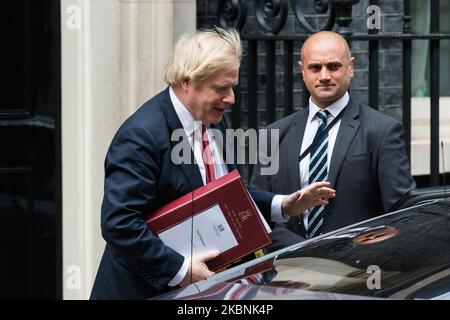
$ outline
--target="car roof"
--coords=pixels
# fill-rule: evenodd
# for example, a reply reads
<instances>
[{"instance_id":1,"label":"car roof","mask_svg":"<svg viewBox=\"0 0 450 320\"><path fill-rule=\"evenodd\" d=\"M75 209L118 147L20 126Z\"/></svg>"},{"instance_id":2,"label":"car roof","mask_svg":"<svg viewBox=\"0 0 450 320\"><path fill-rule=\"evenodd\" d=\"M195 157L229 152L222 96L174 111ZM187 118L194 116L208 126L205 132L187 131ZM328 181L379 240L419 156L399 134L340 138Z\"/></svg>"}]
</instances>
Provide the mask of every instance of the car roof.
<instances>
[{"instance_id":1,"label":"car roof","mask_svg":"<svg viewBox=\"0 0 450 320\"><path fill-rule=\"evenodd\" d=\"M232 291L246 291L252 293L238 297L246 299L335 299L383 298L404 299L429 299L448 298L450 290L450 199L443 199L401 210L358 223L279 250L212 276L208 279L187 288L162 297L183 299L190 298L205 299L205 292L216 292L210 288L225 287ZM219 295L209 294L208 299L224 299L227 294ZM259 280L248 281L253 275L258 275ZM229 294L227 298L236 298Z\"/></svg>"}]
</instances>

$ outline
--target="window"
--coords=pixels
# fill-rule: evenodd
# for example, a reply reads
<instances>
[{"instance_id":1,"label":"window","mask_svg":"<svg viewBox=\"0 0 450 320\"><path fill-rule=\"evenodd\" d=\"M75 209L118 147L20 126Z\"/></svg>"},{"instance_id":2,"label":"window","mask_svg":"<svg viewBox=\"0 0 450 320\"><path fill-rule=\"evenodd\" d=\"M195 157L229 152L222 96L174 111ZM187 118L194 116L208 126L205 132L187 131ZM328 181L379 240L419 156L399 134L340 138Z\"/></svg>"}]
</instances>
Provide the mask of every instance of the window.
<instances>
[{"instance_id":1,"label":"window","mask_svg":"<svg viewBox=\"0 0 450 320\"><path fill-rule=\"evenodd\" d=\"M414 40L412 43L412 95L416 97L429 97L429 71L430 67L429 60L429 49L430 45L428 40ZM411 0L411 14L412 18L411 23L412 33L426 34L430 32L430 0ZM440 40L440 96L450 96L450 40ZM445 33L450 33L450 1L440 1L440 32Z\"/></svg>"}]
</instances>

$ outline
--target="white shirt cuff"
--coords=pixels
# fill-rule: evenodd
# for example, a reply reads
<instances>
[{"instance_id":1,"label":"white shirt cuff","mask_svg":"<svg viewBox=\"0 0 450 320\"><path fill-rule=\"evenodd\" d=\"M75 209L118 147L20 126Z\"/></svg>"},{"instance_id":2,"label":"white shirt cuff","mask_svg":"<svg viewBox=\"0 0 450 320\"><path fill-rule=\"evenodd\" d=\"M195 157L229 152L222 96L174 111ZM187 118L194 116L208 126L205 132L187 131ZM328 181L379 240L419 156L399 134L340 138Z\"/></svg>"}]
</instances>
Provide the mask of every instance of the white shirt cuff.
<instances>
[{"instance_id":1,"label":"white shirt cuff","mask_svg":"<svg viewBox=\"0 0 450 320\"><path fill-rule=\"evenodd\" d=\"M283 214L282 211L281 205L285 195L275 195L273 198L271 205L271 218L272 222L286 222L289 220L289 216Z\"/></svg>"},{"instance_id":2,"label":"white shirt cuff","mask_svg":"<svg viewBox=\"0 0 450 320\"><path fill-rule=\"evenodd\" d=\"M190 259L185 257L184 261L181 267L178 272L174 277L168 284L169 286L173 287L178 285L185 277L188 271L190 262Z\"/></svg>"}]
</instances>

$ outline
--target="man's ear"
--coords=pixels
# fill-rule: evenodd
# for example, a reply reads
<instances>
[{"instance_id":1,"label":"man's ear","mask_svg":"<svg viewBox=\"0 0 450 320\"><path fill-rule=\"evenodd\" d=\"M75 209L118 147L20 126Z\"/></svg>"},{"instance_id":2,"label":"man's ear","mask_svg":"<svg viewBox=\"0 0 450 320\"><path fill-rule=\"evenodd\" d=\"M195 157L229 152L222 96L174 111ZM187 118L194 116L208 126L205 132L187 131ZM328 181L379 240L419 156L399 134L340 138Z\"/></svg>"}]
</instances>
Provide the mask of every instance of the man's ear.
<instances>
[{"instance_id":1,"label":"man's ear","mask_svg":"<svg viewBox=\"0 0 450 320\"><path fill-rule=\"evenodd\" d=\"M351 57L350 61L351 75L350 73L351 77L353 77L353 74L355 62L355 57Z\"/></svg>"},{"instance_id":2,"label":"man's ear","mask_svg":"<svg viewBox=\"0 0 450 320\"><path fill-rule=\"evenodd\" d=\"M300 70L300 72L302 75L303 77L303 65L301 61L302 60L298 61L299 66Z\"/></svg>"},{"instance_id":3,"label":"man's ear","mask_svg":"<svg viewBox=\"0 0 450 320\"><path fill-rule=\"evenodd\" d=\"M191 84L190 85L190 81L189 78L183 78L181 82L181 86L184 92L188 92Z\"/></svg>"}]
</instances>

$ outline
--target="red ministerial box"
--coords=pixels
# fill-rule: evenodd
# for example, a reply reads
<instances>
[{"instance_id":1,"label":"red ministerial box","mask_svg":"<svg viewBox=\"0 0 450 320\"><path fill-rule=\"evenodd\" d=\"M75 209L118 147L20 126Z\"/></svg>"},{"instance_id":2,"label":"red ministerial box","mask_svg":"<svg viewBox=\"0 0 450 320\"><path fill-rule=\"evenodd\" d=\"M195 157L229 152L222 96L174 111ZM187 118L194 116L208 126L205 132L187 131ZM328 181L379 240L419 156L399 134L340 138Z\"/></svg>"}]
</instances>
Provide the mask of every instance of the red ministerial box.
<instances>
[{"instance_id":1,"label":"red ministerial box","mask_svg":"<svg viewBox=\"0 0 450 320\"><path fill-rule=\"evenodd\" d=\"M220 269L245 256L268 245L271 241L258 209L256 207L237 170L234 171L167 204L149 215L145 221L153 233L159 236L169 246L183 254L182 250L176 246L182 246L185 252L187 246L191 246L195 239L198 246L205 246L205 250L221 249L215 247L218 241L220 246L219 231L228 239L233 238L234 245L221 252L219 256L207 262L208 267L214 271ZM212 208L215 209L214 214L227 222L214 227L214 233L210 229L212 224L209 222L201 224L196 222L206 212ZM202 234L216 234L219 238L212 241L202 239ZM184 254L188 255L191 250L187 250ZM163 239L162 235L166 236L167 242ZM217 241L214 246L209 244Z\"/></svg>"}]
</instances>

